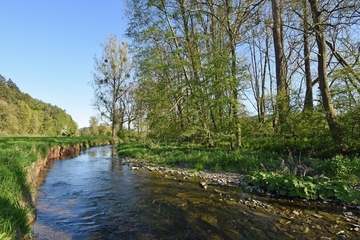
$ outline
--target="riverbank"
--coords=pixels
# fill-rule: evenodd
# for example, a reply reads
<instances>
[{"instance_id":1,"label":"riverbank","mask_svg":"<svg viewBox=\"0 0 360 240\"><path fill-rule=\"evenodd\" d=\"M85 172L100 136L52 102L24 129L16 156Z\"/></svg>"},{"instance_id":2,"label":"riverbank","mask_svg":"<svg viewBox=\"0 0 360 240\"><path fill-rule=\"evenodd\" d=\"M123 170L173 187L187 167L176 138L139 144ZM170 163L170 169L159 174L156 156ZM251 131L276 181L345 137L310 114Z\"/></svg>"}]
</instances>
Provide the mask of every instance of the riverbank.
<instances>
[{"instance_id":1,"label":"riverbank","mask_svg":"<svg viewBox=\"0 0 360 240\"><path fill-rule=\"evenodd\" d=\"M38 216L33 228L34 238L71 239L163 239L169 238L214 239L331 239L335 238L358 239L358 233L355 226L359 224L359 211L354 211L332 203L321 203L314 201L291 200L244 193L241 188L206 184L206 190L200 183L209 181L204 178L192 177L196 173L184 168L176 169L143 164L139 161L135 161L115 155L112 146L92 148L73 159L59 162L53 165L39 191L37 202Z\"/></svg>"},{"instance_id":2,"label":"riverbank","mask_svg":"<svg viewBox=\"0 0 360 240\"><path fill-rule=\"evenodd\" d=\"M130 166L133 171L146 171L155 172L161 175L163 181L176 180L181 187L183 182L196 179L198 186L198 191L200 192L205 190L213 201L224 202L230 206L247 207L252 214L257 214L262 217L270 214L279 220L273 225L277 228L282 229L284 233L290 230L299 233L308 234L304 239L309 239L312 232L321 232L325 235L320 239L328 239L322 228L327 228L329 233L340 238L348 238L352 239L360 233L360 206L345 204L332 199L324 200L309 200L297 198L292 198L280 196L272 192L267 192L262 189L253 186L249 186L245 175L237 173L225 172L215 172L207 170L194 171L190 169L182 167L172 167L160 166L143 160L122 156L121 158L122 164L126 164ZM246 190L240 195L237 187ZM294 238L290 234L289 237Z\"/></svg>"},{"instance_id":3,"label":"riverbank","mask_svg":"<svg viewBox=\"0 0 360 240\"><path fill-rule=\"evenodd\" d=\"M32 239L29 235L32 223L35 219L36 215L35 201L36 197L36 188L39 183L39 176L49 162L55 159L72 157L77 155L82 150L95 146L114 144L110 138L88 138L66 137L53 138L47 137L0 137L0 177L1 181L0 202L0 239Z\"/></svg>"},{"instance_id":4,"label":"riverbank","mask_svg":"<svg viewBox=\"0 0 360 240\"><path fill-rule=\"evenodd\" d=\"M360 159L356 156L352 158L344 156L336 156L331 159L317 159L297 158L291 155L281 155L273 153L265 153L242 151L229 151L225 149L208 148L199 146L188 146L149 144L134 142L126 142L118 146L118 154L135 159L141 159L140 164L145 165L164 166L176 169L188 169L188 172L211 172L216 176L220 173L237 177L228 181L243 185L245 190L254 191L270 194L281 197L297 198L311 200L332 201L336 201L352 205L358 206L360 202L359 180L360 166ZM220 178L220 182L226 182L227 176L223 179Z\"/></svg>"}]
</instances>

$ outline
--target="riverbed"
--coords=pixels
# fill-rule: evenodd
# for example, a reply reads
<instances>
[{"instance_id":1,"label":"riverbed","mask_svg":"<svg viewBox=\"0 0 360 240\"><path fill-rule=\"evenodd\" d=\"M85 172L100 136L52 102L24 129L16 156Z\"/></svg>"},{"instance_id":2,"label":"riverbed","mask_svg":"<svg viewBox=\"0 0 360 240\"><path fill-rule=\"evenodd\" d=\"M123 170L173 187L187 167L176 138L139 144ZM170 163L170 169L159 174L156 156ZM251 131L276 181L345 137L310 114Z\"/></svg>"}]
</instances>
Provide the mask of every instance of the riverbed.
<instances>
[{"instance_id":1,"label":"riverbed","mask_svg":"<svg viewBox=\"0 0 360 240\"><path fill-rule=\"evenodd\" d=\"M38 188L37 207L37 216L32 232L36 239L229 239L360 239L360 209L346 207L335 203L276 198L272 196L246 193L240 187L223 184L208 184L202 177L170 172L161 172L136 165L117 155L112 146L105 146L91 148L80 153L76 158L58 160L52 163L44 173L42 182Z\"/></svg>"}]
</instances>

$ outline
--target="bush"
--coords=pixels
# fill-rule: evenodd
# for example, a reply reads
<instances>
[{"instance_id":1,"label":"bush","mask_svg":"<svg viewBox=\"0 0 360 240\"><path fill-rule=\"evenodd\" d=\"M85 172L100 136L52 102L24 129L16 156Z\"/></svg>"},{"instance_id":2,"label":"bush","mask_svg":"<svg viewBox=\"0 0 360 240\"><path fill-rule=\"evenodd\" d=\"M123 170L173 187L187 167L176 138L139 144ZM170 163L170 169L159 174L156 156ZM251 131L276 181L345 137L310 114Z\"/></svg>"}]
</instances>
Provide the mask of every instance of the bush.
<instances>
[{"instance_id":1,"label":"bush","mask_svg":"<svg viewBox=\"0 0 360 240\"><path fill-rule=\"evenodd\" d=\"M358 182L359 181L360 171L360 160L357 156L352 158L341 155L336 155L336 156L330 159L325 160L320 163L318 167L320 169L324 172L325 175L335 180L340 180L347 179L348 183L350 184L354 184Z\"/></svg>"}]
</instances>

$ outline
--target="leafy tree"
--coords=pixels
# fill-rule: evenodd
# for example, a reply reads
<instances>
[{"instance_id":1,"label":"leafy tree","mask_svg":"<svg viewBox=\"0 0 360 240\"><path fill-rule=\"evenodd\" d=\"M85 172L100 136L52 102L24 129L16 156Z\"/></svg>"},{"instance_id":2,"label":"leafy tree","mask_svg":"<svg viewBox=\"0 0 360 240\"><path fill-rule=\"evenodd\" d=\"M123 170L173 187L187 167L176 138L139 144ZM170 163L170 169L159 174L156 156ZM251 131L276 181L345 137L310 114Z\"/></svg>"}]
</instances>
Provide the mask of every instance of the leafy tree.
<instances>
[{"instance_id":1,"label":"leafy tree","mask_svg":"<svg viewBox=\"0 0 360 240\"><path fill-rule=\"evenodd\" d=\"M241 129L241 113L243 108L240 92L242 85L248 78L244 72L245 60L238 56L238 45L249 26L245 24L247 18L256 11L258 4L253 5L254 1L209 1L205 2L184 0L178 1L155 1L137 0L131 2L130 23L128 30L128 35L134 38L136 44L139 87L137 93L137 103L147 120L152 135L164 139L170 139L184 141L196 141L212 146L222 141L227 141L231 147L236 148L242 146ZM146 15L142 12L151 13Z\"/></svg>"},{"instance_id":2,"label":"leafy tree","mask_svg":"<svg viewBox=\"0 0 360 240\"><path fill-rule=\"evenodd\" d=\"M17 134L19 130L19 127L18 120L14 114L12 113L17 111L15 110L16 106L16 105L11 104L4 101L0 99L0 132L4 132L8 134Z\"/></svg>"},{"instance_id":3,"label":"leafy tree","mask_svg":"<svg viewBox=\"0 0 360 240\"><path fill-rule=\"evenodd\" d=\"M0 73L0 82L5 83L6 82L6 78L2 75Z\"/></svg>"},{"instance_id":4,"label":"leafy tree","mask_svg":"<svg viewBox=\"0 0 360 240\"><path fill-rule=\"evenodd\" d=\"M99 128L98 130L99 121L97 117L93 116L91 116L89 122L91 135L95 136L99 134Z\"/></svg>"},{"instance_id":5,"label":"leafy tree","mask_svg":"<svg viewBox=\"0 0 360 240\"><path fill-rule=\"evenodd\" d=\"M41 125L40 122L39 118L38 111L33 111L32 110L31 115L29 126L28 133L31 134L37 134L39 133L40 125Z\"/></svg>"},{"instance_id":6,"label":"leafy tree","mask_svg":"<svg viewBox=\"0 0 360 240\"><path fill-rule=\"evenodd\" d=\"M31 109L28 104L27 104L23 101L19 100L17 105L18 107L17 116L19 123L19 133L22 134L27 134L29 131L31 119Z\"/></svg>"},{"instance_id":7,"label":"leafy tree","mask_svg":"<svg viewBox=\"0 0 360 240\"><path fill-rule=\"evenodd\" d=\"M6 82L6 83L8 87L17 91L20 92L20 90L16 84L10 79L9 78Z\"/></svg>"},{"instance_id":8,"label":"leafy tree","mask_svg":"<svg viewBox=\"0 0 360 240\"><path fill-rule=\"evenodd\" d=\"M93 106L99 111L102 120L108 121L111 125L112 131L112 137L115 137L116 124L121 128L124 121L124 112L125 110L122 102L126 92L131 84L131 72L133 68L131 58L129 55L128 47L127 43L123 42L120 43L115 35L112 35L107 38L104 46L102 55L100 58L94 57L95 65L95 72L91 84L94 91L94 97Z\"/></svg>"},{"instance_id":9,"label":"leafy tree","mask_svg":"<svg viewBox=\"0 0 360 240\"><path fill-rule=\"evenodd\" d=\"M131 125L136 119L138 114L137 113L137 107L135 99L136 89L135 87L130 87L125 93L124 97L122 100L124 111L124 121L127 125L127 130L129 130L131 129Z\"/></svg>"}]
</instances>

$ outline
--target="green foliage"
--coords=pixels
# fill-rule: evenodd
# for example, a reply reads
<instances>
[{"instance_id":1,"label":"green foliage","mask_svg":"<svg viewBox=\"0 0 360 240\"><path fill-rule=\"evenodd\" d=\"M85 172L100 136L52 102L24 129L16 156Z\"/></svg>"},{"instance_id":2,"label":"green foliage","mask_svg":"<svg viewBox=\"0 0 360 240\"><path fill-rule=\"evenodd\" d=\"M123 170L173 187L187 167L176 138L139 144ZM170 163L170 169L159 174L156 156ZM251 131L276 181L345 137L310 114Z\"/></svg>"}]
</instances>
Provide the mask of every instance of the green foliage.
<instances>
[{"instance_id":1,"label":"green foliage","mask_svg":"<svg viewBox=\"0 0 360 240\"><path fill-rule=\"evenodd\" d=\"M325 175L333 179L338 180L346 179L350 184L354 184L358 183L359 179L358 176L360 176L360 160L358 156L351 157L347 157L342 155L337 155L332 158L321 161L317 167L319 169L320 169L327 174Z\"/></svg>"},{"instance_id":2,"label":"green foliage","mask_svg":"<svg viewBox=\"0 0 360 240\"><path fill-rule=\"evenodd\" d=\"M256 118L249 118L242 124L243 128L244 148L252 151L275 152L281 154L286 154L290 151L296 153L300 153L304 156L325 158L326 157L332 157L334 153L334 145L324 117L325 114L321 111L307 111L299 113L291 113L287 116L286 121L282 127L280 132L272 127L272 122L268 120L264 123L258 123Z\"/></svg>"},{"instance_id":3,"label":"green foliage","mask_svg":"<svg viewBox=\"0 0 360 240\"><path fill-rule=\"evenodd\" d=\"M0 159L0 180L1 184L0 201L0 233L6 233L7 237L20 239L22 236L15 236L20 228L22 232L30 232L30 226L27 217L27 215L34 207L31 201L30 194L30 188L26 181L26 177L25 166L29 165L36 157L36 155L30 153L28 149L23 150L18 147L16 150L1 152Z\"/></svg>"},{"instance_id":4,"label":"green foliage","mask_svg":"<svg viewBox=\"0 0 360 240\"><path fill-rule=\"evenodd\" d=\"M94 95L93 105L99 112L103 120L111 124L111 126L115 126L119 123L121 127L125 120L125 114L127 106L125 97L131 83L132 78L129 77L132 73L133 66L127 43L125 42L119 42L116 35L110 35L106 40L102 50L102 57L94 57L94 72L93 79L90 83L93 89ZM116 133L112 127L111 137L115 138Z\"/></svg>"},{"instance_id":5,"label":"green foliage","mask_svg":"<svg viewBox=\"0 0 360 240\"><path fill-rule=\"evenodd\" d=\"M359 123L360 115L360 106L356 106L351 109L347 111L339 116L340 123L345 134L346 141L353 153L360 153L360 121Z\"/></svg>"},{"instance_id":6,"label":"green foliage","mask_svg":"<svg viewBox=\"0 0 360 240\"><path fill-rule=\"evenodd\" d=\"M77 125L70 116L63 110L57 107L32 98L27 94L23 93L17 88L15 83L11 81L11 88L4 82L0 80L0 136L13 135L32 135L55 136L60 136L63 129L67 129L67 135L74 135L77 129Z\"/></svg>"},{"instance_id":7,"label":"green foliage","mask_svg":"<svg viewBox=\"0 0 360 240\"><path fill-rule=\"evenodd\" d=\"M282 196L291 197L296 197L315 200L316 199L333 199L348 203L358 204L360 200L360 191L349 188L346 182L339 180L331 180L326 177L317 178L309 177L299 177L291 175L284 175L272 172L259 172L255 174L247 176L247 181L249 185L252 185L257 188L262 188L268 191L274 192Z\"/></svg>"},{"instance_id":8,"label":"green foliage","mask_svg":"<svg viewBox=\"0 0 360 240\"><path fill-rule=\"evenodd\" d=\"M248 184L274 192L282 196L303 198L310 199L327 199L331 198L345 202L359 202L360 192L348 187L359 182L360 164L358 157L350 158L342 156L337 156L328 160L312 158L304 158L299 164L299 159L295 157L292 162L283 155L272 153L267 153L249 152L238 150L234 151L230 151L219 148L207 148L200 145L172 145L148 143L128 142L118 145L118 152L120 154L147 161L170 166L183 166L197 170L209 169L216 172L223 171L234 171L248 175ZM310 169L311 176L300 176L290 175L293 171L295 167L299 168L305 165Z\"/></svg>"}]
</instances>

